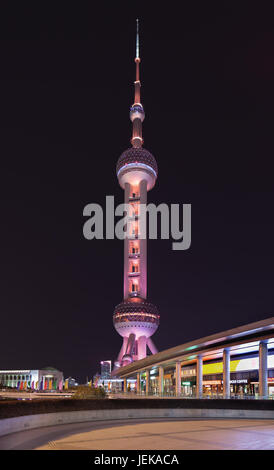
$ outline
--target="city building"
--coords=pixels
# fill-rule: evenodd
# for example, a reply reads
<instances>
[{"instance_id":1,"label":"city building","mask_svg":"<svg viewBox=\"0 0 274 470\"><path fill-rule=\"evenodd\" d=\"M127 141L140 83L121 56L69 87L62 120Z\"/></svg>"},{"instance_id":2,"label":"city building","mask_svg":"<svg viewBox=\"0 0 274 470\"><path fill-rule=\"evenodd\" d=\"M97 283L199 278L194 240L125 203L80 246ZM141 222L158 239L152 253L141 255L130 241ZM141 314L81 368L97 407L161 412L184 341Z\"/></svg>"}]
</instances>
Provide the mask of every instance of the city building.
<instances>
[{"instance_id":1,"label":"city building","mask_svg":"<svg viewBox=\"0 0 274 470\"><path fill-rule=\"evenodd\" d=\"M66 387L68 388L75 387L79 385L77 381L75 381L77 380L71 377L67 377L69 378L65 379L65 389Z\"/></svg>"},{"instance_id":2,"label":"city building","mask_svg":"<svg viewBox=\"0 0 274 470\"><path fill-rule=\"evenodd\" d=\"M111 361L101 361L101 380L106 380L111 378Z\"/></svg>"},{"instance_id":3,"label":"city building","mask_svg":"<svg viewBox=\"0 0 274 470\"><path fill-rule=\"evenodd\" d=\"M115 367L120 366L147 357L147 346L153 355L157 350L151 338L158 328L160 316L156 307L147 300L147 239L140 236L140 204L147 204L147 192L153 188L156 182L158 171L156 160L152 154L143 147L142 126L145 116L144 108L141 103L140 88L141 88L140 77L139 33L137 19L136 50L136 73L134 102L130 109L130 118L133 126L131 143L131 147L124 151L118 160L116 170L119 183L124 191L124 201L130 209L127 221L127 235L124 241L124 300L115 307L113 318L115 329L123 338L123 343Z\"/></svg>"},{"instance_id":4,"label":"city building","mask_svg":"<svg viewBox=\"0 0 274 470\"><path fill-rule=\"evenodd\" d=\"M164 396L176 396L201 398L206 396L230 398L237 397L259 397L264 398L274 396L274 316L261 321L249 324L183 344L160 352L138 361L121 367L115 371L115 377L125 380L123 390L127 391L127 379L136 379L136 392Z\"/></svg>"},{"instance_id":5,"label":"city building","mask_svg":"<svg viewBox=\"0 0 274 470\"><path fill-rule=\"evenodd\" d=\"M101 374L96 373L93 377L93 387L103 387L107 393L118 393L123 392L124 383L123 379L116 379L118 378L113 379L111 376L111 361L101 361L100 366L101 364ZM136 380L129 379L127 382L128 389L135 390L136 386Z\"/></svg>"},{"instance_id":6,"label":"city building","mask_svg":"<svg viewBox=\"0 0 274 470\"><path fill-rule=\"evenodd\" d=\"M38 390L63 390L63 373L52 367L48 367L43 369L21 370L17 369L13 370L0 370L0 386L3 387L15 388L19 390L25 390L29 389Z\"/></svg>"}]
</instances>

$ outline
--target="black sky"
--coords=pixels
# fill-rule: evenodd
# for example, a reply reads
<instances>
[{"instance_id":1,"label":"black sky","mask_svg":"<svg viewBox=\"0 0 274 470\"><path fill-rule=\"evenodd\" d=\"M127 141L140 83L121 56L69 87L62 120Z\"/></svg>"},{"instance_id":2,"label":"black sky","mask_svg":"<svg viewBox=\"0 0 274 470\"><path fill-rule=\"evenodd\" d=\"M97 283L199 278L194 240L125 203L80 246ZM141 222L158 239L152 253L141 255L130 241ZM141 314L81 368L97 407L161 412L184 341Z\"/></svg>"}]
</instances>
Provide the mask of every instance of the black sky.
<instances>
[{"instance_id":1,"label":"black sky","mask_svg":"<svg viewBox=\"0 0 274 470\"><path fill-rule=\"evenodd\" d=\"M113 328L112 316L115 305L122 300L123 274L123 245L121 241L88 241L83 238L83 207L90 202L104 204L106 195L114 195L118 204L124 200L116 178L115 167L119 155L129 146L131 128L128 112L133 101L135 18L140 18L142 100L146 113L144 128L145 145L156 157L159 168L158 184L149 194L149 201L156 203L192 203L192 245L189 251L171 251L171 241L150 241L148 249L148 297L160 308L161 324L153 340L160 350L225 329L272 316L274 299L273 142L274 83L274 25L272 11L249 3L233 6L228 2L213 7L193 5L177 9L176 2L162 7L149 1L150 10L119 2L102 2L100 10L92 1L89 7L74 4L74 8L53 6L1 8L0 31L1 102L0 108L1 184L1 283L0 310L1 318L0 369L54 366L81 381L98 371L100 359L116 359L122 341Z\"/></svg>"}]
</instances>

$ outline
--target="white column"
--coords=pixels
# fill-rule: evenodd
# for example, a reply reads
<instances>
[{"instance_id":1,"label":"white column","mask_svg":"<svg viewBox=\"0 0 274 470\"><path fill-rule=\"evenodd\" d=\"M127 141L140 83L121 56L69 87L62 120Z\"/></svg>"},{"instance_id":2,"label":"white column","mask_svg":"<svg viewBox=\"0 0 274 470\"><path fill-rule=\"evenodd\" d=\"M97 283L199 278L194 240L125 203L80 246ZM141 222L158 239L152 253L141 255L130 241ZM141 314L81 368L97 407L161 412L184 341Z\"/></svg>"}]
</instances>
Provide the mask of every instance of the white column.
<instances>
[{"instance_id":1,"label":"white column","mask_svg":"<svg viewBox=\"0 0 274 470\"><path fill-rule=\"evenodd\" d=\"M129 240L127 236L124 240L124 299L128 298L129 296L129 245ZM130 189L130 185L129 183L125 183L124 196L124 202L125 204L129 204Z\"/></svg>"},{"instance_id":2,"label":"white column","mask_svg":"<svg viewBox=\"0 0 274 470\"><path fill-rule=\"evenodd\" d=\"M149 387L150 375L150 371L148 370L146 370L146 395L150 394L149 393Z\"/></svg>"},{"instance_id":3,"label":"white column","mask_svg":"<svg viewBox=\"0 0 274 470\"><path fill-rule=\"evenodd\" d=\"M158 378L159 382L159 388L158 386L159 390L159 395L162 396L164 392L164 370L163 366L159 366L158 370L159 374Z\"/></svg>"},{"instance_id":4,"label":"white column","mask_svg":"<svg viewBox=\"0 0 274 470\"><path fill-rule=\"evenodd\" d=\"M176 396L179 397L181 396L181 364L180 362L176 362Z\"/></svg>"},{"instance_id":5,"label":"white column","mask_svg":"<svg viewBox=\"0 0 274 470\"><path fill-rule=\"evenodd\" d=\"M259 394L260 398L264 398L268 396L268 381L267 383L268 378L267 359L268 355L267 342L265 341L261 341L259 345Z\"/></svg>"},{"instance_id":6,"label":"white column","mask_svg":"<svg viewBox=\"0 0 274 470\"><path fill-rule=\"evenodd\" d=\"M142 239L141 237L140 242L140 296L145 299L146 299L147 295L147 239ZM147 204L147 184L146 180L142 180L139 185L140 189L140 204Z\"/></svg>"},{"instance_id":7,"label":"white column","mask_svg":"<svg viewBox=\"0 0 274 470\"><path fill-rule=\"evenodd\" d=\"M230 398L230 352L229 348L225 348L223 351L223 397L226 398Z\"/></svg>"},{"instance_id":8,"label":"white column","mask_svg":"<svg viewBox=\"0 0 274 470\"><path fill-rule=\"evenodd\" d=\"M197 362L196 381L196 398L202 398L203 390L203 362L202 357L203 356L199 355L197 357Z\"/></svg>"}]
</instances>

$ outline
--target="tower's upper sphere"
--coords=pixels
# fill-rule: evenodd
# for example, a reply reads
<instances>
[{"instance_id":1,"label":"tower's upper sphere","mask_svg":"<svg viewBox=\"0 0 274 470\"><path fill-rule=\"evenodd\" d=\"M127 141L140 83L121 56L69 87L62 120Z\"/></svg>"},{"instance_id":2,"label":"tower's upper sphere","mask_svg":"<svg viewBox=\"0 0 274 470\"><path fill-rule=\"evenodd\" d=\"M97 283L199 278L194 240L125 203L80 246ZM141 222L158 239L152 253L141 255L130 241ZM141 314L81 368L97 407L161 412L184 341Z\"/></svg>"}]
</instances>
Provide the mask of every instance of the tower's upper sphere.
<instances>
[{"instance_id":1,"label":"tower's upper sphere","mask_svg":"<svg viewBox=\"0 0 274 470\"><path fill-rule=\"evenodd\" d=\"M147 189L149 190L153 188L155 184L157 178L158 170L157 163L153 155L147 150L141 147L139 148L132 147L123 152L118 160L116 168L118 178L120 186L124 189L125 183L129 182L128 183L134 186L139 184L144 178L147 182Z\"/></svg>"},{"instance_id":2,"label":"tower's upper sphere","mask_svg":"<svg viewBox=\"0 0 274 470\"><path fill-rule=\"evenodd\" d=\"M145 113L142 104L134 104L130 109L130 118L133 123L134 119L138 119L137 118L141 120L142 123L145 117Z\"/></svg>"}]
</instances>

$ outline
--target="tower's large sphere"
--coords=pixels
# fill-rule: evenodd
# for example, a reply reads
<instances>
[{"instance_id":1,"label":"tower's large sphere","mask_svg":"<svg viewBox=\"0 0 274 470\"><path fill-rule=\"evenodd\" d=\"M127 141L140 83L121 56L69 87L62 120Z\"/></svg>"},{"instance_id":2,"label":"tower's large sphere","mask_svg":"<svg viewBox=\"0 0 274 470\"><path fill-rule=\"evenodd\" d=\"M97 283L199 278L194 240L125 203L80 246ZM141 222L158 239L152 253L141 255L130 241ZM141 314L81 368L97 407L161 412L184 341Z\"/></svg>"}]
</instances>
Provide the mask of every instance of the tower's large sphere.
<instances>
[{"instance_id":1,"label":"tower's large sphere","mask_svg":"<svg viewBox=\"0 0 274 470\"><path fill-rule=\"evenodd\" d=\"M157 163L153 155L147 150L143 148L138 148L132 147L123 152L118 160L116 168L117 175L119 182L120 186L124 189L126 182L134 186L138 185L142 180L147 180L147 189L149 190L153 188L155 184L157 178L158 170Z\"/></svg>"},{"instance_id":2,"label":"tower's large sphere","mask_svg":"<svg viewBox=\"0 0 274 470\"><path fill-rule=\"evenodd\" d=\"M160 316L156 306L149 302L143 299L136 299L136 301L129 301L125 300L115 307L113 318L113 322L116 330L122 337L128 337L132 333L136 335L136 339L142 336L144 336L148 338L154 334L158 327L160 319Z\"/></svg>"}]
</instances>

